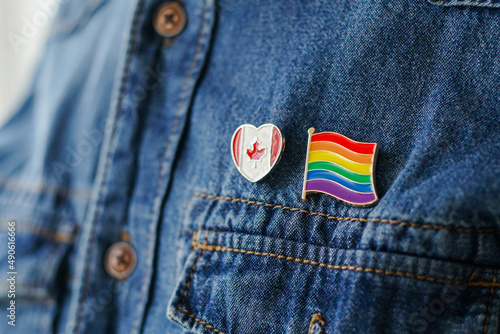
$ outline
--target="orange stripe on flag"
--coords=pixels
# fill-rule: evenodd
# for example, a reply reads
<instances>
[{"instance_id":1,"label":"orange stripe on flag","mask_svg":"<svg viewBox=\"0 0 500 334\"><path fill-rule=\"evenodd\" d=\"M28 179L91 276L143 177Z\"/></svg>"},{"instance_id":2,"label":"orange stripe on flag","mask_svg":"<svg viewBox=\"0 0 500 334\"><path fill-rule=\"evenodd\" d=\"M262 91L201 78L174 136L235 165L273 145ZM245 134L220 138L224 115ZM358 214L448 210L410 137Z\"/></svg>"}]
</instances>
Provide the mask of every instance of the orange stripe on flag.
<instances>
[{"instance_id":1,"label":"orange stripe on flag","mask_svg":"<svg viewBox=\"0 0 500 334\"><path fill-rule=\"evenodd\" d=\"M338 154L354 162L365 164L371 164L373 159L373 154L364 154L356 153L338 144L331 142L319 141L317 142L312 142L310 146L310 151L326 151Z\"/></svg>"}]
</instances>

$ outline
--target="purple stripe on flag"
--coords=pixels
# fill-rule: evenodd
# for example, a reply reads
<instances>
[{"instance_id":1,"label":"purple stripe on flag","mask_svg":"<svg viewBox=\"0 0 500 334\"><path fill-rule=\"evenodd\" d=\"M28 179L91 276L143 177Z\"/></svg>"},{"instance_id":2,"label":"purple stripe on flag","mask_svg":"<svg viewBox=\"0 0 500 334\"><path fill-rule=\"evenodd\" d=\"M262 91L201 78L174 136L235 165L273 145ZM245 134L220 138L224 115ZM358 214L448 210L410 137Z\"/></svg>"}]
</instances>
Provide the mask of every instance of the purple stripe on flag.
<instances>
[{"instance_id":1,"label":"purple stripe on flag","mask_svg":"<svg viewBox=\"0 0 500 334\"><path fill-rule=\"evenodd\" d=\"M370 204L376 201L377 199L374 193L358 193L350 190L334 182L328 180L320 179L322 180L315 179L317 180L311 180L306 182L306 191L311 191L322 192L331 195L340 199L344 201L359 205L365 205Z\"/></svg>"}]
</instances>

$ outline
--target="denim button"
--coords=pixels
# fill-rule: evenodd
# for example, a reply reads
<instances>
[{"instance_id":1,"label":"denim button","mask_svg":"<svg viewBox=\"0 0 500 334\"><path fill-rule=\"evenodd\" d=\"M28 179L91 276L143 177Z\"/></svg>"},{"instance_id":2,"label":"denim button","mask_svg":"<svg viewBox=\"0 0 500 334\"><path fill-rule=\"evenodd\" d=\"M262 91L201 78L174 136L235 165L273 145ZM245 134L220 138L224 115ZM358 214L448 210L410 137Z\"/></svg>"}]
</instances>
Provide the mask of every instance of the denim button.
<instances>
[{"instance_id":1,"label":"denim button","mask_svg":"<svg viewBox=\"0 0 500 334\"><path fill-rule=\"evenodd\" d=\"M127 242L121 242L115 243L109 247L105 255L104 261L106 272L112 277L118 280L123 280L129 277L135 268L137 260L135 251L133 247Z\"/></svg>"},{"instance_id":2,"label":"denim button","mask_svg":"<svg viewBox=\"0 0 500 334\"><path fill-rule=\"evenodd\" d=\"M174 37L181 33L184 28L186 24L186 15L185 11L183 7L179 2L175 1L166 2L159 6L154 16L153 23L154 28L158 34L164 37L169 38Z\"/></svg>"}]
</instances>

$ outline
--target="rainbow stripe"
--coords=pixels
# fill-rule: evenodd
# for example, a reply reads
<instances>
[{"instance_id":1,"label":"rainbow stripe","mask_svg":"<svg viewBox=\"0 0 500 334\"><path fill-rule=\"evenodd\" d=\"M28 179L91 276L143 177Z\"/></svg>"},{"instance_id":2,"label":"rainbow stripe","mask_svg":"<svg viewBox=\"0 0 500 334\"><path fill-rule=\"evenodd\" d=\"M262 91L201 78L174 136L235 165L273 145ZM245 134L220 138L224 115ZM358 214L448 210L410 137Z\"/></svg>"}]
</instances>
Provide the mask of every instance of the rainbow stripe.
<instances>
[{"instance_id":1,"label":"rainbow stripe","mask_svg":"<svg viewBox=\"0 0 500 334\"><path fill-rule=\"evenodd\" d=\"M310 128L309 133L308 151L306 163L303 192L302 196L305 201L307 193L318 192L327 194L353 205L364 206L375 204L378 200L374 185L374 167L378 144L357 142L337 133L331 132L314 133L314 128Z\"/></svg>"}]
</instances>

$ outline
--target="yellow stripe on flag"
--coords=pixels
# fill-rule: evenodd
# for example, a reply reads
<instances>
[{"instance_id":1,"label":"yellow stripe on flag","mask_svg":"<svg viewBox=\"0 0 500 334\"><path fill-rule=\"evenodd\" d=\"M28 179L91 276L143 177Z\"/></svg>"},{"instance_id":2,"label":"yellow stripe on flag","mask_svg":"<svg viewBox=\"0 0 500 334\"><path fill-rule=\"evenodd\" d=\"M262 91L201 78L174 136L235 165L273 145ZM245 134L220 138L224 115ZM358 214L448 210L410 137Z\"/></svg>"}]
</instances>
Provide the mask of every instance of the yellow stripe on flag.
<instances>
[{"instance_id":1,"label":"yellow stripe on flag","mask_svg":"<svg viewBox=\"0 0 500 334\"><path fill-rule=\"evenodd\" d=\"M371 175L371 164L362 164L354 162L334 153L325 151L314 151L309 153L309 163L313 162L322 161L326 161L335 163L353 172L367 175Z\"/></svg>"}]
</instances>

